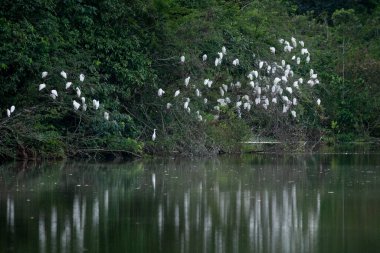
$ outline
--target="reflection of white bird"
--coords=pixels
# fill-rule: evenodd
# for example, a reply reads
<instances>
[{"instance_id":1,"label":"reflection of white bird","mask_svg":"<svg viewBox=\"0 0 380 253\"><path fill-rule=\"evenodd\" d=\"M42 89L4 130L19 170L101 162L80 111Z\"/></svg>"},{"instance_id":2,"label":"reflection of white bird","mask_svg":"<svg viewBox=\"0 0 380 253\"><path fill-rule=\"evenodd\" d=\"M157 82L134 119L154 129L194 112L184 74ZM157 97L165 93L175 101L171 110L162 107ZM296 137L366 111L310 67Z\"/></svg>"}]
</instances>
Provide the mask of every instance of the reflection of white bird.
<instances>
[{"instance_id":1,"label":"reflection of white bird","mask_svg":"<svg viewBox=\"0 0 380 253\"><path fill-rule=\"evenodd\" d=\"M105 120L107 120L108 122L109 118L109 113L108 112L104 112L104 116Z\"/></svg>"},{"instance_id":2,"label":"reflection of white bird","mask_svg":"<svg viewBox=\"0 0 380 253\"><path fill-rule=\"evenodd\" d=\"M80 106L80 103L76 102L78 101L73 100L73 105L75 110L78 110Z\"/></svg>"},{"instance_id":3,"label":"reflection of white bird","mask_svg":"<svg viewBox=\"0 0 380 253\"><path fill-rule=\"evenodd\" d=\"M45 71L41 73L43 74L41 75L43 79L44 78L48 75L48 74L49 73Z\"/></svg>"},{"instance_id":4,"label":"reflection of white bird","mask_svg":"<svg viewBox=\"0 0 380 253\"><path fill-rule=\"evenodd\" d=\"M152 136L152 141L155 141L156 139L156 130L155 128Z\"/></svg>"},{"instance_id":5,"label":"reflection of white bird","mask_svg":"<svg viewBox=\"0 0 380 253\"><path fill-rule=\"evenodd\" d=\"M80 81L83 82L85 78L84 74L81 73L79 77Z\"/></svg>"},{"instance_id":6,"label":"reflection of white bird","mask_svg":"<svg viewBox=\"0 0 380 253\"><path fill-rule=\"evenodd\" d=\"M67 79L67 73L66 72L62 70L60 73L60 74L63 78Z\"/></svg>"},{"instance_id":7,"label":"reflection of white bird","mask_svg":"<svg viewBox=\"0 0 380 253\"><path fill-rule=\"evenodd\" d=\"M43 83L39 85L39 91L40 91L45 88L46 88L46 84L44 83Z\"/></svg>"}]
</instances>

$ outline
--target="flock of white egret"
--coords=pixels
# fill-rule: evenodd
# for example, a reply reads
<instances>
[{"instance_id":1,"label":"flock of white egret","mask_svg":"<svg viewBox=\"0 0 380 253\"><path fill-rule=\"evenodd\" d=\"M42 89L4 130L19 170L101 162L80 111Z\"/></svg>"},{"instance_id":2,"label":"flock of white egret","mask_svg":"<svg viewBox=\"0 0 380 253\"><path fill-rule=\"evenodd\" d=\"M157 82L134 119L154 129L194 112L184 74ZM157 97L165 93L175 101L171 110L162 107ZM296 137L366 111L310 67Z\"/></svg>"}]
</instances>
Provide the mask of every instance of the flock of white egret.
<instances>
[{"instance_id":1,"label":"flock of white egret","mask_svg":"<svg viewBox=\"0 0 380 253\"><path fill-rule=\"evenodd\" d=\"M272 105L280 109L282 104L282 113L290 113L293 118L297 118L297 108L299 98L303 91L305 78L307 84L311 87L319 83L318 76L313 69L309 69L309 75L307 78L297 75L297 69L302 63L307 64L310 62L310 54L303 41L298 41L293 37L289 41L282 39L278 40L278 48L282 47L288 61L282 59L279 64L275 61L265 61L254 58L254 64L253 68L246 76L243 80L237 80L228 84L216 82L209 78L205 78L202 85L201 81L193 81L190 86L190 76L187 76L184 81L184 86L174 90L174 101L166 102L166 109L170 111L174 104L180 105L183 102L183 108L186 112L191 113L191 101L197 99L203 99L204 108L204 112L196 111L194 115L200 121L204 121L202 114L210 113L214 114L214 119L218 120L220 111L222 107L230 106L235 108L239 118L242 114L242 110L249 112L253 106L260 107L266 110ZM214 62L215 67L221 66L224 61L228 65L226 58L227 50L224 45L219 53L218 52ZM211 91L219 92L220 97L213 101L207 96ZM281 50L276 50L275 45L269 48L271 54L278 56ZM240 64L238 57L232 60L232 68L238 68ZM157 93L158 97L165 97L165 91L160 87ZM186 59L183 54L179 59L182 65L186 64ZM206 64L208 58L207 54L202 54L202 61ZM318 97L315 102L320 107L321 101ZM156 138L156 129L152 136L153 142Z\"/></svg>"},{"instance_id":2,"label":"flock of white egret","mask_svg":"<svg viewBox=\"0 0 380 253\"><path fill-rule=\"evenodd\" d=\"M83 111L86 111L88 107L86 103L86 99L82 94L80 87L75 87L75 92L77 97L80 102L77 102L75 98L72 101L73 107L75 111L79 110L81 106ZM67 81L68 77L68 75L65 71L61 70L60 75L66 82L65 86L66 94L67 94L71 93L69 91L73 84L73 82L71 81ZM59 87L53 87L48 94L54 100L56 100L59 96L57 89L59 89ZM93 98L92 103L92 107L94 110L98 110L100 106L100 104L99 100ZM39 92L41 92L46 89L47 89L48 85L44 81L44 83L39 84L38 88ZM13 105L12 104L11 108L7 109L7 116L10 117L15 110L15 106ZM45 81L48 77L49 73L47 71L43 71L41 74L42 79ZM85 80L85 76L82 72L79 76L79 80L82 84ZM108 112L104 112L104 116L103 114L105 120L109 120L109 114Z\"/></svg>"}]
</instances>

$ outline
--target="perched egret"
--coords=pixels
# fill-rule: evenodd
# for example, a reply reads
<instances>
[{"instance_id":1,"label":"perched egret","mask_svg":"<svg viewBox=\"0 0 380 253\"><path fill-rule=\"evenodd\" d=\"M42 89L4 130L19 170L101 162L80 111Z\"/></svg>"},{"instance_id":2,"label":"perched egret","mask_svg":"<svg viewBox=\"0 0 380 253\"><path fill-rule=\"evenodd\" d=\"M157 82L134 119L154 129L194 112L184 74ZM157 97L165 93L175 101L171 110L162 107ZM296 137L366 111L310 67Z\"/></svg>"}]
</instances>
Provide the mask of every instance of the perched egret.
<instances>
[{"instance_id":1,"label":"perched egret","mask_svg":"<svg viewBox=\"0 0 380 253\"><path fill-rule=\"evenodd\" d=\"M9 109L7 109L7 116L10 117L11 115L11 113Z\"/></svg>"},{"instance_id":2,"label":"perched egret","mask_svg":"<svg viewBox=\"0 0 380 253\"><path fill-rule=\"evenodd\" d=\"M292 36L291 41L293 45L293 47L297 47L297 42L295 38L293 37Z\"/></svg>"},{"instance_id":3,"label":"perched egret","mask_svg":"<svg viewBox=\"0 0 380 253\"><path fill-rule=\"evenodd\" d=\"M42 72L41 76L43 77L41 78L46 78L46 77L48 74L48 72L44 71L45 72Z\"/></svg>"},{"instance_id":4,"label":"perched egret","mask_svg":"<svg viewBox=\"0 0 380 253\"><path fill-rule=\"evenodd\" d=\"M75 110L78 110L80 106L80 103L76 102L78 101L73 100L73 105Z\"/></svg>"},{"instance_id":5,"label":"perched egret","mask_svg":"<svg viewBox=\"0 0 380 253\"><path fill-rule=\"evenodd\" d=\"M93 99L93 108L94 106L95 110L99 110L98 109L100 105L99 101L95 99Z\"/></svg>"},{"instance_id":6,"label":"perched egret","mask_svg":"<svg viewBox=\"0 0 380 253\"><path fill-rule=\"evenodd\" d=\"M221 96L224 97L224 93L225 93L222 87L219 87L220 93Z\"/></svg>"},{"instance_id":7,"label":"perched egret","mask_svg":"<svg viewBox=\"0 0 380 253\"><path fill-rule=\"evenodd\" d=\"M10 109L10 111L12 114L15 110L15 106L13 104Z\"/></svg>"},{"instance_id":8,"label":"perched egret","mask_svg":"<svg viewBox=\"0 0 380 253\"><path fill-rule=\"evenodd\" d=\"M299 44L302 46L300 47L304 47L304 41L299 41Z\"/></svg>"},{"instance_id":9,"label":"perched egret","mask_svg":"<svg viewBox=\"0 0 380 253\"><path fill-rule=\"evenodd\" d=\"M176 90L178 91L175 91L174 97L176 97L180 94L180 90Z\"/></svg>"},{"instance_id":10,"label":"perched egret","mask_svg":"<svg viewBox=\"0 0 380 253\"><path fill-rule=\"evenodd\" d=\"M46 85L47 84L43 83L39 85L39 91L44 90L42 89L46 88Z\"/></svg>"},{"instance_id":11,"label":"perched egret","mask_svg":"<svg viewBox=\"0 0 380 253\"><path fill-rule=\"evenodd\" d=\"M274 85L276 85L282 80L280 78L276 77L273 82Z\"/></svg>"},{"instance_id":12,"label":"perched egret","mask_svg":"<svg viewBox=\"0 0 380 253\"><path fill-rule=\"evenodd\" d=\"M291 59L294 60L296 60L296 56L294 54Z\"/></svg>"},{"instance_id":13,"label":"perched egret","mask_svg":"<svg viewBox=\"0 0 380 253\"><path fill-rule=\"evenodd\" d=\"M259 64L259 68L260 70L263 66L264 62L260 61Z\"/></svg>"},{"instance_id":14,"label":"perched egret","mask_svg":"<svg viewBox=\"0 0 380 253\"><path fill-rule=\"evenodd\" d=\"M274 54L275 54L275 50L276 51L274 47L270 47L270 52Z\"/></svg>"},{"instance_id":15,"label":"perched egret","mask_svg":"<svg viewBox=\"0 0 380 253\"><path fill-rule=\"evenodd\" d=\"M197 88L195 92L197 97L200 97L201 95L200 90L199 92L199 88L198 90Z\"/></svg>"},{"instance_id":16,"label":"perched egret","mask_svg":"<svg viewBox=\"0 0 380 253\"><path fill-rule=\"evenodd\" d=\"M303 82L303 78L299 78L298 81L301 85Z\"/></svg>"},{"instance_id":17,"label":"perched egret","mask_svg":"<svg viewBox=\"0 0 380 253\"><path fill-rule=\"evenodd\" d=\"M108 112L104 112L104 119L108 121L109 119L109 113Z\"/></svg>"},{"instance_id":18,"label":"perched egret","mask_svg":"<svg viewBox=\"0 0 380 253\"><path fill-rule=\"evenodd\" d=\"M281 38L278 40L280 44L283 44L284 43L284 39Z\"/></svg>"},{"instance_id":19,"label":"perched egret","mask_svg":"<svg viewBox=\"0 0 380 253\"><path fill-rule=\"evenodd\" d=\"M185 77L185 86L187 87L189 83L190 79L190 77L189 75L186 79Z\"/></svg>"},{"instance_id":20,"label":"perched egret","mask_svg":"<svg viewBox=\"0 0 380 253\"><path fill-rule=\"evenodd\" d=\"M185 61L185 56L183 54L180 58L181 63L184 63Z\"/></svg>"},{"instance_id":21,"label":"perched egret","mask_svg":"<svg viewBox=\"0 0 380 253\"><path fill-rule=\"evenodd\" d=\"M78 97L78 99L81 95L81 91L79 87L76 87L76 93Z\"/></svg>"},{"instance_id":22,"label":"perched egret","mask_svg":"<svg viewBox=\"0 0 380 253\"><path fill-rule=\"evenodd\" d=\"M60 73L60 74L63 78L67 79L67 73L66 72L62 70Z\"/></svg>"},{"instance_id":23,"label":"perched egret","mask_svg":"<svg viewBox=\"0 0 380 253\"><path fill-rule=\"evenodd\" d=\"M184 109L186 109L186 111L189 105L190 99L188 98L186 98L186 100L184 104Z\"/></svg>"},{"instance_id":24,"label":"perched egret","mask_svg":"<svg viewBox=\"0 0 380 253\"><path fill-rule=\"evenodd\" d=\"M204 104L207 104L208 100L207 98L204 98Z\"/></svg>"},{"instance_id":25,"label":"perched egret","mask_svg":"<svg viewBox=\"0 0 380 253\"><path fill-rule=\"evenodd\" d=\"M277 103L277 97L273 97L275 98L272 98L272 103L278 104Z\"/></svg>"},{"instance_id":26,"label":"perched egret","mask_svg":"<svg viewBox=\"0 0 380 253\"><path fill-rule=\"evenodd\" d=\"M291 113L294 118L296 118L296 111L292 110Z\"/></svg>"},{"instance_id":27,"label":"perched egret","mask_svg":"<svg viewBox=\"0 0 380 253\"><path fill-rule=\"evenodd\" d=\"M253 74L251 73L249 73L247 77L252 81L253 79Z\"/></svg>"},{"instance_id":28,"label":"perched egret","mask_svg":"<svg viewBox=\"0 0 380 253\"><path fill-rule=\"evenodd\" d=\"M66 89L70 88L70 87L72 84L72 82L67 82L65 86Z\"/></svg>"},{"instance_id":29,"label":"perched egret","mask_svg":"<svg viewBox=\"0 0 380 253\"><path fill-rule=\"evenodd\" d=\"M318 97L317 102L318 107L321 103L321 101Z\"/></svg>"},{"instance_id":30,"label":"perched egret","mask_svg":"<svg viewBox=\"0 0 380 253\"><path fill-rule=\"evenodd\" d=\"M235 66L239 65L239 59L234 59L236 60L233 60L232 64Z\"/></svg>"},{"instance_id":31,"label":"perched egret","mask_svg":"<svg viewBox=\"0 0 380 253\"><path fill-rule=\"evenodd\" d=\"M82 110L85 111L87 110L87 104L84 103L82 107Z\"/></svg>"},{"instance_id":32,"label":"perched egret","mask_svg":"<svg viewBox=\"0 0 380 253\"><path fill-rule=\"evenodd\" d=\"M205 61L207 60L207 54L205 54L202 56L202 60Z\"/></svg>"},{"instance_id":33,"label":"perched egret","mask_svg":"<svg viewBox=\"0 0 380 253\"><path fill-rule=\"evenodd\" d=\"M301 62L301 61L300 57L297 57L297 64L298 66Z\"/></svg>"},{"instance_id":34,"label":"perched egret","mask_svg":"<svg viewBox=\"0 0 380 253\"><path fill-rule=\"evenodd\" d=\"M158 91L158 93L157 93L160 98L164 93L165 93L163 89L159 88Z\"/></svg>"},{"instance_id":35,"label":"perched egret","mask_svg":"<svg viewBox=\"0 0 380 253\"><path fill-rule=\"evenodd\" d=\"M293 82L293 87L297 89L299 89L298 81L294 81L296 82Z\"/></svg>"},{"instance_id":36,"label":"perched egret","mask_svg":"<svg viewBox=\"0 0 380 253\"><path fill-rule=\"evenodd\" d=\"M50 96L55 100L58 96L58 94L56 90L51 90L51 95Z\"/></svg>"},{"instance_id":37,"label":"perched egret","mask_svg":"<svg viewBox=\"0 0 380 253\"><path fill-rule=\"evenodd\" d=\"M225 56L226 54L226 47L224 45L222 48L222 52Z\"/></svg>"},{"instance_id":38,"label":"perched egret","mask_svg":"<svg viewBox=\"0 0 380 253\"><path fill-rule=\"evenodd\" d=\"M306 63L309 63L310 61L310 55L308 55L306 59Z\"/></svg>"},{"instance_id":39,"label":"perched egret","mask_svg":"<svg viewBox=\"0 0 380 253\"><path fill-rule=\"evenodd\" d=\"M152 141L155 141L156 139L156 129L154 129L154 131L152 135Z\"/></svg>"},{"instance_id":40,"label":"perched egret","mask_svg":"<svg viewBox=\"0 0 380 253\"><path fill-rule=\"evenodd\" d=\"M292 100L293 105L297 105L298 104L297 99L298 98L293 98L293 102Z\"/></svg>"},{"instance_id":41,"label":"perched egret","mask_svg":"<svg viewBox=\"0 0 380 253\"><path fill-rule=\"evenodd\" d=\"M258 78L258 71L252 71L253 75L257 78Z\"/></svg>"},{"instance_id":42,"label":"perched egret","mask_svg":"<svg viewBox=\"0 0 380 253\"><path fill-rule=\"evenodd\" d=\"M167 103L166 106L167 109L169 110L172 106L172 104L171 103Z\"/></svg>"},{"instance_id":43,"label":"perched egret","mask_svg":"<svg viewBox=\"0 0 380 253\"><path fill-rule=\"evenodd\" d=\"M85 97L81 97L81 100L82 104L85 104Z\"/></svg>"},{"instance_id":44,"label":"perched egret","mask_svg":"<svg viewBox=\"0 0 380 253\"><path fill-rule=\"evenodd\" d=\"M291 95L293 92L293 91L291 87L286 87L286 89Z\"/></svg>"},{"instance_id":45,"label":"perched egret","mask_svg":"<svg viewBox=\"0 0 380 253\"><path fill-rule=\"evenodd\" d=\"M79 76L80 81L83 82L85 78L85 76L82 72Z\"/></svg>"},{"instance_id":46,"label":"perched egret","mask_svg":"<svg viewBox=\"0 0 380 253\"><path fill-rule=\"evenodd\" d=\"M283 60L281 61L282 67L285 67L286 64L285 60Z\"/></svg>"}]
</instances>

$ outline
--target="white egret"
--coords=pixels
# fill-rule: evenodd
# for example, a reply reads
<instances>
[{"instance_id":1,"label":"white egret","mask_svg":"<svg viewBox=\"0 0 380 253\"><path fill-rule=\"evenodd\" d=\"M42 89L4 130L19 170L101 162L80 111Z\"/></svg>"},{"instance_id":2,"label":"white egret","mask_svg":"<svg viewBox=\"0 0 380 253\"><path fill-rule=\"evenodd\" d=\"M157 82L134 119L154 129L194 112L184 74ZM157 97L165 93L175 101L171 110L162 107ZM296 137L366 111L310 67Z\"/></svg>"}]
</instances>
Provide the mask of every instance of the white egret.
<instances>
[{"instance_id":1,"label":"white egret","mask_svg":"<svg viewBox=\"0 0 380 253\"><path fill-rule=\"evenodd\" d=\"M306 59L306 63L309 63L310 61L310 55L308 55Z\"/></svg>"},{"instance_id":2,"label":"white egret","mask_svg":"<svg viewBox=\"0 0 380 253\"><path fill-rule=\"evenodd\" d=\"M299 89L298 81L294 81L296 82L293 82L293 87L297 89Z\"/></svg>"},{"instance_id":3,"label":"white egret","mask_svg":"<svg viewBox=\"0 0 380 253\"><path fill-rule=\"evenodd\" d=\"M284 103L282 112L285 113L288 111L288 108Z\"/></svg>"},{"instance_id":4,"label":"white egret","mask_svg":"<svg viewBox=\"0 0 380 253\"><path fill-rule=\"evenodd\" d=\"M235 66L239 65L239 59L234 59L236 60L233 60L232 64Z\"/></svg>"},{"instance_id":5,"label":"white egret","mask_svg":"<svg viewBox=\"0 0 380 253\"><path fill-rule=\"evenodd\" d=\"M283 44L284 43L284 39L281 38L278 40L280 44Z\"/></svg>"},{"instance_id":6,"label":"white egret","mask_svg":"<svg viewBox=\"0 0 380 253\"><path fill-rule=\"evenodd\" d=\"M79 87L76 87L76 93L78 97L78 99L81 95L81 91Z\"/></svg>"},{"instance_id":7,"label":"white egret","mask_svg":"<svg viewBox=\"0 0 380 253\"><path fill-rule=\"evenodd\" d=\"M301 61L300 57L297 57L297 64L298 66L301 62Z\"/></svg>"},{"instance_id":8,"label":"white egret","mask_svg":"<svg viewBox=\"0 0 380 253\"><path fill-rule=\"evenodd\" d=\"M72 82L67 82L65 86L66 89L70 88L70 87L72 84Z\"/></svg>"},{"instance_id":9,"label":"white egret","mask_svg":"<svg viewBox=\"0 0 380 253\"><path fill-rule=\"evenodd\" d=\"M311 76L312 79L317 79L317 74L314 74L312 75Z\"/></svg>"},{"instance_id":10,"label":"white egret","mask_svg":"<svg viewBox=\"0 0 380 253\"><path fill-rule=\"evenodd\" d=\"M75 110L78 110L80 106L80 103L76 102L78 101L73 100L73 105Z\"/></svg>"},{"instance_id":11,"label":"white egret","mask_svg":"<svg viewBox=\"0 0 380 253\"><path fill-rule=\"evenodd\" d=\"M321 103L321 101L318 97L317 102L318 107Z\"/></svg>"},{"instance_id":12,"label":"white egret","mask_svg":"<svg viewBox=\"0 0 380 253\"><path fill-rule=\"evenodd\" d=\"M207 54L205 54L202 56L202 60L205 61L207 60Z\"/></svg>"},{"instance_id":13,"label":"white egret","mask_svg":"<svg viewBox=\"0 0 380 253\"><path fill-rule=\"evenodd\" d=\"M98 109L100 105L99 101L95 99L93 99L93 108L94 106L95 110L99 110Z\"/></svg>"},{"instance_id":14,"label":"white egret","mask_svg":"<svg viewBox=\"0 0 380 253\"><path fill-rule=\"evenodd\" d=\"M180 62L183 63L185 62L185 56L183 54L180 58Z\"/></svg>"},{"instance_id":15,"label":"white egret","mask_svg":"<svg viewBox=\"0 0 380 253\"><path fill-rule=\"evenodd\" d=\"M207 104L208 100L207 98L204 98L204 104Z\"/></svg>"},{"instance_id":16,"label":"white egret","mask_svg":"<svg viewBox=\"0 0 380 253\"><path fill-rule=\"evenodd\" d=\"M315 84L315 82L313 80L308 80L307 84L308 83L312 88Z\"/></svg>"},{"instance_id":17,"label":"white egret","mask_svg":"<svg viewBox=\"0 0 380 253\"><path fill-rule=\"evenodd\" d=\"M155 141L156 139L156 129L154 129L154 131L152 135L152 141Z\"/></svg>"},{"instance_id":18,"label":"white egret","mask_svg":"<svg viewBox=\"0 0 380 253\"><path fill-rule=\"evenodd\" d=\"M212 80L208 80L207 85L210 89L213 82Z\"/></svg>"},{"instance_id":19,"label":"white egret","mask_svg":"<svg viewBox=\"0 0 380 253\"><path fill-rule=\"evenodd\" d=\"M43 83L39 85L39 91L44 90L42 89L46 88L46 85L47 84Z\"/></svg>"},{"instance_id":20,"label":"white egret","mask_svg":"<svg viewBox=\"0 0 380 253\"><path fill-rule=\"evenodd\" d=\"M11 115L11 113L9 109L5 110L7 111L7 116L10 117Z\"/></svg>"},{"instance_id":21,"label":"white egret","mask_svg":"<svg viewBox=\"0 0 380 253\"><path fill-rule=\"evenodd\" d=\"M276 85L282 80L280 78L276 77L273 82L274 85Z\"/></svg>"},{"instance_id":22,"label":"white egret","mask_svg":"<svg viewBox=\"0 0 380 253\"><path fill-rule=\"evenodd\" d=\"M286 89L291 95L293 91L291 87L286 87Z\"/></svg>"},{"instance_id":23,"label":"white egret","mask_svg":"<svg viewBox=\"0 0 380 253\"><path fill-rule=\"evenodd\" d=\"M260 70L263 66L264 62L260 61L259 64L259 68Z\"/></svg>"},{"instance_id":24,"label":"white egret","mask_svg":"<svg viewBox=\"0 0 380 253\"><path fill-rule=\"evenodd\" d=\"M159 88L158 91L158 93L157 93L160 98L165 92L163 89Z\"/></svg>"},{"instance_id":25,"label":"white egret","mask_svg":"<svg viewBox=\"0 0 380 253\"><path fill-rule=\"evenodd\" d=\"M109 119L109 113L108 112L104 112L104 119L108 121Z\"/></svg>"},{"instance_id":26,"label":"white egret","mask_svg":"<svg viewBox=\"0 0 380 253\"><path fill-rule=\"evenodd\" d=\"M226 47L224 45L222 48L222 52L225 56L226 54Z\"/></svg>"},{"instance_id":27,"label":"white egret","mask_svg":"<svg viewBox=\"0 0 380 253\"><path fill-rule=\"evenodd\" d=\"M85 78L85 76L82 72L79 76L80 81L83 82Z\"/></svg>"},{"instance_id":28,"label":"white egret","mask_svg":"<svg viewBox=\"0 0 380 253\"><path fill-rule=\"evenodd\" d=\"M273 97L275 98L272 98L272 103L278 104L277 103L277 97Z\"/></svg>"},{"instance_id":29,"label":"white egret","mask_svg":"<svg viewBox=\"0 0 380 253\"><path fill-rule=\"evenodd\" d=\"M189 75L186 79L185 77L185 86L187 87L189 83L190 79L190 77Z\"/></svg>"},{"instance_id":30,"label":"white egret","mask_svg":"<svg viewBox=\"0 0 380 253\"><path fill-rule=\"evenodd\" d=\"M308 54L309 54L308 49L306 48L302 48L301 51L301 55Z\"/></svg>"},{"instance_id":31,"label":"white egret","mask_svg":"<svg viewBox=\"0 0 380 253\"><path fill-rule=\"evenodd\" d=\"M210 79L205 79L204 81L204 85L207 85L209 80Z\"/></svg>"},{"instance_id":32,"label":"white egret","mask_svg":"<svg viewBox=\"0 0 380 253\"><path fill-rule=\"evenodd\" d=\"M67 79L67 73L66 72L62 70L60 73L60 74L63 78Z\"/></svg>"},{"instance_id":33,"label":"white egret","mask_svg":"<svg viewBox=\"0 0 380 253\"><path fill-rule=\"evenodd\" d=\"M303 78L299 78L298 81L301 85L303 82Z\"/></svg>"},{"instance_id":34,"label":"white egret","mask_svg":"<svg viewBox=\"0 0 380 253\"><path fill-rule=\"evenodd\" d=\"M228 90L228 85L224 84L222 84L222 86L226 93Z\"/></svg>"},{"instance_id":35,"label":"white egret","mask_svg":"<svg viewBox=\"0 0 380 253\"><path fill-rule=\"evenodd\" d=\"M251 80L253 80L253 74L251 73L249 73L247 77Z\"/></svg>"},{"instance_id":36,"label":"white egret","mask_svg":"<svg viewBox=\"0 0 380 253\"><path fill-rule=\"evenodd\" d=\"M218 52L219 58L221 60L222 60L224 55L223 54L222 52Z\"/></svg>"},{"instance_id":37,"label":"white egret","mask_svg":"<svg viewBox=\"0 0 380 253\"><path fill-rule=\"evenodd\" d=\"M297 99L298 98L293 98L293 102L292 100L293 105L297 105L298 104Z\"/></svg>"},{"instance_id":38,"label":"white egret","mask_svg":"<svg viewBox=\"0 0 380 253\"><path fill-rule=\"evenodd\" d=\"M297 42L295 38L293 37L292 36L291 41L293 45L293 47L297 47Z\"/></svg>"},{"instance_id":39,"label":"white egret","mask_svg":"<svg viewBox=\"0 0 380 253\"><path fill-rule=\"evenodd\" d=\"M274 54L275 54L275 50L276 51L274 47L270 47L270 52Z\"/></svg>"},{"instance_id":40,"label":"white egret","mask_svg":"<svg viewBox=\"0 0 380 253\"><path fill-rule=\"evenodd\" d=\"M41 76L43 77L41 78L46 78L46 77L48 74L48 72L44 71L45 72L42 72Z\"/></svg>"},{"instance_id":41,"label":"white egret","mask_svg":"<svg viewBox=\"0 0 380 253\"><path fill-rule=\"evenodd\" d=\"M56 90L51 90L51 92L50 96L55 100L58 96L58 94Z\"/></svg>"},{"instance_id":42,"label":"white egret","mask_svg":"<svg viewBox=\"0 0 380 253\"><path fill-rule=\"evenodd\" d=\"M296 56L294 54L291 59L292 60L296 60Z\"/></svg>"},{"instance_id":43,"label":"white egret","mask_svg":"<svg viewBox=\"0 0 380 253\"><path fill-rule=\"evenodd\" d=\"M171 103L167 103L166 106L167 109L169 110L172 106L172 104Z\"/></svg>"},{"instance_id":44,"label":"white egret","mask_svg":"<svg viewBox=\"0 0 380 253\"><path fill-rule=\"evenodd\" d=\"M292 110L291 113L294 118L296 118L296 111Z\"/></svg>"},{"instance_id":45,"label":"white egret","mask_svg":"<svg viewBox=\"0 0 380 253\"><path fill-rule=\"evenodd\" d=\"M81 100L82 104L85 104L85 99L86 101L85 97L81 97Z\"/></svg>"},{"instance_id":46,"label":"white egret","mask_svg":"<svg viewBox=\"0 0 380 253\"><path fill-rule=\"evenodd\" d=\"M175 91L174 97L176 97L180 94L180 90L176 90L178 91Z\"/></svg>"},{"instance_id":47,"label":"white egret","mask_svg":"<svg viewBox=\"0 0 380 253\"><path fill-rule=\"evenodd\" d=\"M252 71L252 72L257 79L258 77L258 71Z\"/></svg>"},{"instance_id":48,"label":"white egret","mask_svg":"<svg viewBox=\"0 0 380 253\"><path fill-rule=\"evenodd\" d=\"M15 106L13 104L10 109L10 111L12 114L15 110Z\"/></svg>"},{"instance_id":49,"label":"white egret","mask_svg":"<svg viewBox=\"0 0 380 253\"><path fill-rule=\"evenodd\" d=\"M187 109L189 105L190 99L188 98L186 98L186 100L184 104L184 109Z\"/></svg>"},{"instance_id":50,"label":"white egret","mask_svg":"<svg viewBox=\"0 0 380 253\"><path fill-rule=\"evenodd\" d=\"M224 93L225 93L222 87L219 87L220 93L221 96L224 97Z\"/></svg>"},{"instance_id":51,"label":"white egret","mask_svg":"<svg viewBox=\"0 0 380 253\"><path fill-rule=\"evenodd\" d=\"M282 67L285 67L286 63L285 60L282 60L281 63Z\"/></svg>"},{"instance_id":52,"label":"white egret","mask_svg":"<svg viewBox=\"0 0 380 253\"><path fill-rule=\"evenodd\" d=\"M304 41L299 41L299 43L303 48L304 46Z\"/></svg>"},{"instance_id":53,"label":"white egret","mask_svg":"<svg viewBox=\"0 0 380 253\"><path fill-rule=\"evenodd\" d=\"M255 83L253 81L249 81L251 82L249 83L252 88L255 88Z\"/></svg>"}]
</instances>

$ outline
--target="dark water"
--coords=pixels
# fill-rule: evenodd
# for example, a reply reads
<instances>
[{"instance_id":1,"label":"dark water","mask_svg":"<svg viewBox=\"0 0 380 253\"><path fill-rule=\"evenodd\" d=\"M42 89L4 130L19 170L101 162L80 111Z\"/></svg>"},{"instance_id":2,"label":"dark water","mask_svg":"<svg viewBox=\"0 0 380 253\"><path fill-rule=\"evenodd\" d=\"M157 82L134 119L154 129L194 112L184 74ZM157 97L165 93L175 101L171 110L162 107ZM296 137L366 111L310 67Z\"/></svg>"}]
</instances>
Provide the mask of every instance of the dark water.
<instances>
[{"instance_id":1,"label":"dark water","mask_svg":"<svg viewBox=\"0 0 380 253\"><path fill-rule=\"evenodd\" d=\"M380 252L380 155L347 155L296 155L292 156L254 155L235 157L220 157L216 159L178 159L158 160L120 164L49 163L19 167L14 165L0 167L0 252L293 252Z\"/></svg>"}]
</instances>

